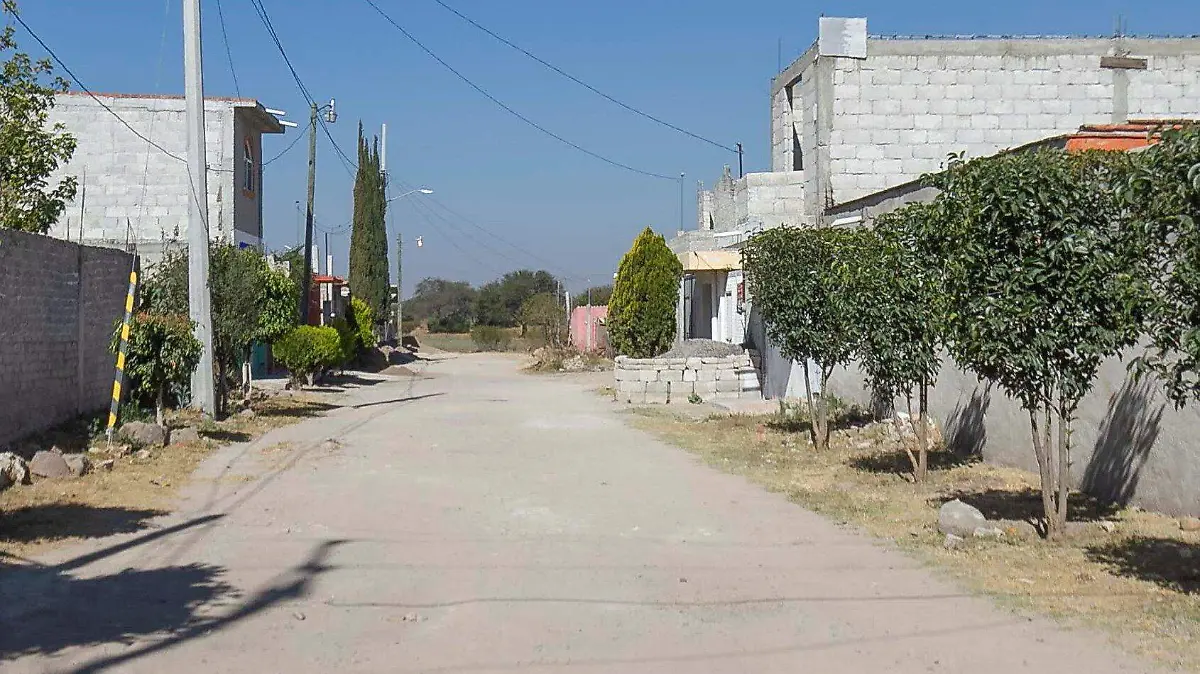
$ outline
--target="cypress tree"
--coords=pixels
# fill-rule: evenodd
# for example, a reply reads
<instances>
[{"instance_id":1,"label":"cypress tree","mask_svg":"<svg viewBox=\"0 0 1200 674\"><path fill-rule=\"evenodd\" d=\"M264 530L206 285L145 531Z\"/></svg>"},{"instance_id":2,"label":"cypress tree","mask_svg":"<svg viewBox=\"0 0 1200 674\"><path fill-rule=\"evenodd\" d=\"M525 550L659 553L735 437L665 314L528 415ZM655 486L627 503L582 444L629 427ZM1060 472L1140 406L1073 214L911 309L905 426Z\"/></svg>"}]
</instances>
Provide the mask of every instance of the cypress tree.
<instances>
[{"instance_id":1,"label":"cypress tree","mask_svg":"<svg viewBox=\"0 0 1200 674\"><path fill-rule=\"evenodd\" d=\"M607 321L610 341L617 353L638 358L654 357L669 349L674 340L676 331L676 304L678 299L679 283L683 271L681 262L666 244L664 238L647 227L635 240L630 250L621 261L610 301Z\"/></svg>"},{"instance_id":2,"label":"cypress tree","mask_svg":"<svg viewBox=\"0 0 1200 674\"><path fill-rule=\"evenodd\" d=\"M385 179L381 172L378 139L370 143L365 139L360 121L358 143L358 170L355 181L353 227L351 239L349 279L353 294L367 303L376 319L380 320L387 315L388 275Z\"/></svg>"}]
</instances>

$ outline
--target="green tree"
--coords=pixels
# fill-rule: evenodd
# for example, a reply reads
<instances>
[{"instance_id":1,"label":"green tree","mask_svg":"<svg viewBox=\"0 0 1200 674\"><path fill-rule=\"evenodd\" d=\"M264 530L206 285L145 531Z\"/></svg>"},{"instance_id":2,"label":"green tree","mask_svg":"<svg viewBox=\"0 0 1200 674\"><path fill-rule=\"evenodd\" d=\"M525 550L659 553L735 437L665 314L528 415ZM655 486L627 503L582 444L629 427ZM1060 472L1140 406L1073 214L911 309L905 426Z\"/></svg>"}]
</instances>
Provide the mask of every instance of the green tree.
<instances>
[{"instance_id":1,"label":"green tree","mask_svg":"<svg viewBox=\"0 0 1200 674\"><path fill-rule=\"evenodd\" d=\"M873 393L889 401L904 397L917 439L917 455L904 445L911 461L915 482L925 481L928 467L928 389L935 383L941 364L939 352L942 345L941 276L940 257L926 254L918 246L919 235L927 225L929 207L918 202L878 217L874 224L876 236L859 260L858 270L862 277L857 300L862 340L857 357ZM912 400L914 391L918 400L917 413L913 414Z\"/></svg>"},{"instance_id":2,"label":"green tree","mask_svg":"<svg viewBox=\"0 0 1200 674\"><path fill-rule=\"evenodd\" d=\"M345 357L343 338L335 328L327 326L314 326L302 325L294 328L275 342L272 347L274 358L288 370L293 381L313 384L318 374L338 366Z\"/></svg>"},{"instance_id":3,"label":"green tree","mask_svg":"<svg viewBox=\"0 0 1200 674\"><path fill-rule=\"evenodd\" d=\"M185 387L200 358L202 345L193 335L193 325L186 315L139 312L132 316L124 371L130 382L131 393L139 398L153 400L158 425L163 426L168 389ZM122 327L119 322L110 347L114 354L119 350Z\"/></svg>"},{"instance_id":4,"label":"green tree","mask_svg":"<svg viewBox=\"0 0 1200 674\"><path fill-rule=\"evenodd\" d=\"M1125 220L1125 211L1111 186L1128 160L1126 153L1091 153L1072 155L1053 150L1006 154L968 162L954 161L947 171L931 178L942 194L933 202L925 248L937 251L945 262L946 342L957 364L995 382L1028 412L1041 483L1046 536L1056 538L1064 532L1068 509L1072 425L1080 399L1091 389L1100 364L1134 343L1142 331L1145 302L1145 246L1140 234Z\"/></svg>"},{"instance_id":5,"label":"green tree","mask_svg":"<svg viewBox=\"0 0 1200 674\"><path fill-rule=\"evenodd\" d=\"M230 380L237 380L244 393L249 385L249 378L238 366L249 361L251 348L256 341L269 341L286 332L295 323L292 317L298 291L290 277L271 269L260 252L252 248L241 249L228 245L215 243L210 246L210 282L214 359L217 390L218 414L226 413ZM188 310L188 285L187 254L182 252L169 254L150 273L142 292L143 305L151 311L161 314L186 314Z\"/></svg>"},{"instance_id":6,"label":"green tree","mask_svg":"<svg viewBox=\"0 0 1200 674\"><path fill-rule=\"evenodd\" d=\"M540 293L529 298L522 305L520 318L521 324L532 329L540 339L544 341L545 345L553 349L560 349L565 346L567 339L566 315L564 309L559 303L556 295L549 293Z\"/></svg>"},{"instance_id":7,"label":"green tree","mask_svg":"<svg viewBox=\"0 0 1200 674\"><path fill-rule=\"evenodd\" d=\"M354 296L364 300L372 311L372 315L380 320L388 314L389 287L388 250L386 227L386 186L380 163L378 139L370 143L365 139L360 121L358 141L358 166L353 195L354 204L349 265L349 283Z\"/></svg>"},{"instance_id":8,"label":"green tree","mask_svg":"<svg viewBox=\"0 0 1200 674\"><path fill-rule=\"evenodd\" d=\"M1200 124L1183 128L1167 130L1159 143L1138 154L1120 189L1133 212L1136 226L1150 241L1153 299L1149 320L1150 350L1135 362L1140 373L1152 372L1162 380L1167 394L1178 408L1190 400L1200 400L1200 301L1200 201Z\"/></svg>"},{"instance_id":9,"label":"green tree","mask_svg":"<svg viewBox=\"0 0 1200 674\"><path fill-rule=\"evenodd\" d=\"M873 234L863 229L805 228L784 227L767 230L752 237L743 247L743 262L753 303L761 312L768 334L786 358L803 363L806 396L812 420L812 440L818 451L827 448L830 431L827 396L828 382L834 368L847 365L860 348L862 332L858 294L864 279L860 259L874 248ZM820 396L813 396L809 361L814 361L819 369Z\"/></svg>"},{"instance_id":10,"label":"green tree","mask_svg":"<svg viewBox=\"0 0 1200 674\"><path fill-rule=\"evenodd\" d=\"M372 310L364 300L352 296L351 301L350 322L357 332L357 345L358 350L373 349L377 343L375 334L372 328L375 322Z\"/></svg>"},{"instance_id":11,"label":"green tree","mask_svg":"<svg viewBox=\"0 0 1200 674\"><path fill-rule=\"evenodd\" d=\"M517 270L506 274L500 279L484 285L480 290L477 302L476 319L478 323L506 327L521 325L520 317L521 308L525 301L534 295L546 293L556 295L559 284L556 278L548 271ZM525 326L521 326L523 334Z\"/></svg>"},{"instance_id":12,"label":"green tree","mask_svg":"<svg viewBox=\"0 0 1200 674\"><path fill-rule=\"evenodd\" d=\"M8 56L0 68L0 227L36 233L46 233L57 220L76 193L77 179L65 176L54 188L49 185L49 177L72 156L77 143L61 123L48 125L48 111L54 107L56 93L66 91L67 83L60 77L54 77L50 59L33 60L18 49L11 19L0 34L0 53ZM17 6L13 0L4 0L2 7L5 15L17 15Z\"/></svg>"},{"instance_id":13,"label":"green tree","mask_svg":"<svg viewBox=\"0 0 1200 674\"><path fill-rule=\"evenodd\" d=\"M450 332L461 333L469 331L472 324L478 292L469 283L438 278L426 278L417 284L413 296L404 303L404 318L427 323L431 332Z\"/></svg>"},{"instance_id":14,"label":"green tree","mask_svg":"<svg viewBox=\"0 0 1200 674\"><path fill-rule=\"evenodd\" d=\"M572 297L572 303L573 307L586 306L590 298L592 306L606 306L609 302L612 295L613 285L609 284L607 285L594 286Z\"/></svg>"},{"instance_id":15,"label":"green tree","mask_svg":"<svg viewBox=\"0 0 1200 674\"><path fill-rule=\"evenodd\" d=\"M647 227L635 240L631 248L621 260L609 306L607 325L610 342L617 353L638 358L654 357L669 349L676 336L676 310L680 281L683 271L681 262L667 246L663 237Z\"/></svg>"}]
</instances>

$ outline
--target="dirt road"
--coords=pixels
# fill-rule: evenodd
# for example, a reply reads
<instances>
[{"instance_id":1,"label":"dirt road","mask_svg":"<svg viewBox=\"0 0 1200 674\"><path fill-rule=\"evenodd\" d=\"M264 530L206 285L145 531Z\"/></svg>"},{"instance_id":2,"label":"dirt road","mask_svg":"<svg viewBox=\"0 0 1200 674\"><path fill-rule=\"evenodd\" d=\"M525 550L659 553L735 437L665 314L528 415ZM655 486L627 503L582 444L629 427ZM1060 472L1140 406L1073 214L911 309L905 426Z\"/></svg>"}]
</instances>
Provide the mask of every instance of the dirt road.
<instances>
[{"instance_id":1,"label":"dirt road","mask_svg":"<svg viewBox=\"0 0 1200 674\"><path fill-rule=\"evenodd\" d=\"M256 443L223 449L205 464L178 513L137 534L109 538L41 560L42 566L0 565L0 671L21 672L463 672L969 672L979 674L1045 671L1146 672L1152 668L1115 652L1099 636L1066 631L1007 613L944 583L906 557L696 460L625 425L618 410L578 382L519 374L514 360L474 355L428 364L426 380L396 379L354 389L327 416L274 432Z\"/></svg>"}]
</instances>

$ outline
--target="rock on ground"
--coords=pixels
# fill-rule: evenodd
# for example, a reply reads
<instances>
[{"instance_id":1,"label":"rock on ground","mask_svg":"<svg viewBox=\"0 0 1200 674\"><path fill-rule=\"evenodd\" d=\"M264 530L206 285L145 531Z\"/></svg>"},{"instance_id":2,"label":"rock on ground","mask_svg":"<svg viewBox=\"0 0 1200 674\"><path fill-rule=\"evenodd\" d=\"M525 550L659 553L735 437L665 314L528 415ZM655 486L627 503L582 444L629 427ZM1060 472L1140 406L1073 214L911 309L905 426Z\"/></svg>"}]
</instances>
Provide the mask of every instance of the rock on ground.
<instances>
[{"instance_id":1,"label":"rock on ground","mask_svg":"<svg viewBox=\"0 0 1200 674\"><path fill-rule=\"evenodd\" d=\"M166 429L156 424L151 423L134 421L123 424L120 429L120 436L141 446L165 446L167 439Z\"/></svg>"},{"instance_id":2,"label":"rock on ground","mask_svg":"<svg viewBox=\"0 0 1200 674\"><path fill-rule=\"evenodd\" d=\"M170 442L174 445L199 442L201 438L197 429L193 427L185 427L171 432L170 437Z\"/></svg>"},{"instance_id":3,"label":"rock on ground","mask_svg":"<svg viewBox=\"0 0 1200 674\"><path fill-rule=\"evenodd\" d=\"M964 538L973 537L978 529L988 529L988 519L976 508L956 499L943 504L939 511L938 520L939 531Z\"/></svg>"},{"instance_id":4,"label":"rock on ground","mask_svg":"<svg viewBox=\"0 0 1200 674\"><path fill-rule=\"evenodd\" d=\"M14 484L29 484L31 480L28 466L24 459L11 452L0 453L0 491Z\"/></svg>"},{"instance_id":5,"label":"rock on ground","mask_svg":"<svg viewBox=\"0 0 1200 674\"><path fill-rule=\"evenodd\" d=\"M30 472L36 476L46 478L58 478L67 477L72 475L70 467L61 453L53 451L38 451L29 464Z\"/></svg>"},{"instance_id":6,"label":"rock on ground","mask_svg":"<svg viewBox=\"0 0 1200 674\"><path fill-rule=\"evenodd\" d=\"M705 357L714 358L744 354L744 349L738 345L704 339L693 339L681 342L665 353L658 357L663 358L684 358Z\"/></svg>"},{"instance_id":7,"label":"rock on ground","mask_svg":"<svg viewBox=\"0 0 1200 674\"><path fill-rule=\"evenodd\" d=\"M72 475L78 477L91 472L92 464L86 455L80 454L70 454L63 457Z\"/></svg>"}]
</instances>

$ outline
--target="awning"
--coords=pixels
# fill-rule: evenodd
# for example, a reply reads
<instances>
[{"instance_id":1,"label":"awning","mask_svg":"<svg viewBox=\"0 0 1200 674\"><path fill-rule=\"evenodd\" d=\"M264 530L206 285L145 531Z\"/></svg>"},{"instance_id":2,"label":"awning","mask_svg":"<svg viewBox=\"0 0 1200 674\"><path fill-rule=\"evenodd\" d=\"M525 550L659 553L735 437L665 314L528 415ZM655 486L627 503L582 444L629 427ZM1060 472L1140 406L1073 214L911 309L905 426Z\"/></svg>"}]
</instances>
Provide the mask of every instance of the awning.
<instances>
[{"instance_id":1,"label":"awning","mask_svg":"<svg viewBox=\"0 0 1200 674\"><path fill-rule=\"evenodd\" d=\"M719 250L717 251L688 251L678 255L685 272L722 271L741 270L741 251L731 251Z\"/></svg>"}]
</instances>

